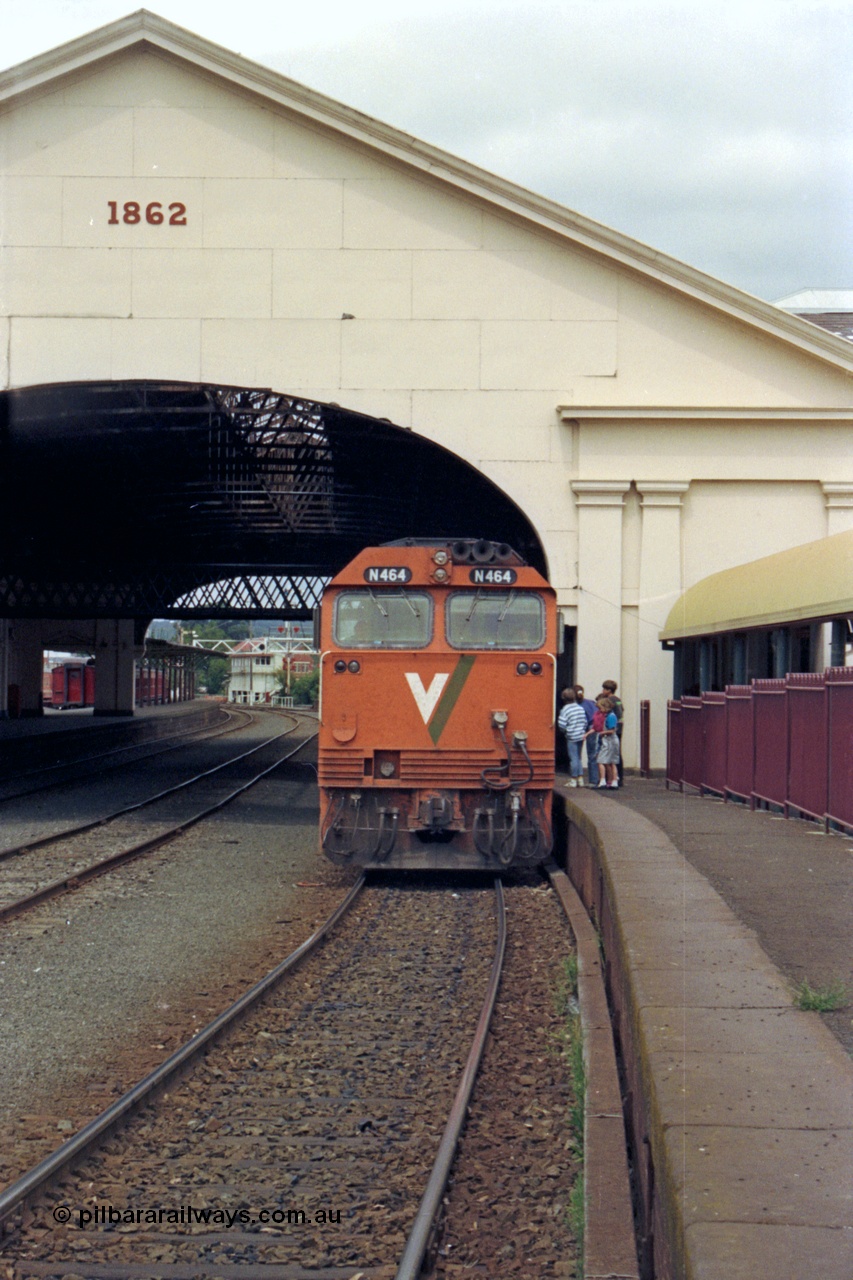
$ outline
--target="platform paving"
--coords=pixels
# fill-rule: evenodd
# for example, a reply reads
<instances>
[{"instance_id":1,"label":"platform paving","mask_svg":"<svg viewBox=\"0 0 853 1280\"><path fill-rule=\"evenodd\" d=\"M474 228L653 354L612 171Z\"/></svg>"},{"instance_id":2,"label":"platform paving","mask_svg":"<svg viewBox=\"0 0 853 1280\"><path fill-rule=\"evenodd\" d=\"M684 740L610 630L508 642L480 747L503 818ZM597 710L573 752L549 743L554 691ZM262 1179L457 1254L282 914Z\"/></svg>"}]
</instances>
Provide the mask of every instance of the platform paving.
<instances>
[{"instance_id":1,"label":"platform paving","mask_svg":"<svg viewBox=\"0 0 853 1280\"><path fill-rule=\"evenodd\" d=\"M175 733L186 732L190 724L198 731L222 718L222 704L213 700L196 699L188 702L138 708L132 716L95 717L90 709L74 709L63 712L49 711L42 716L17 719L0 719L0 777L29 769L70 762L94 751L111 749L122 745L167 738Z\"/></svg>"},{"instance_id":2,"label":"platform paving","mask_svg":"<svg viewBox=\"0 0 853 1280\"><path fill-rule=\"evenodd\" d=\"M752 814L663 790L662 785L629 779L622 793L565 790L567 813L597 867L583 871L584 852L578 854L579 879L586 878L588 896L605 895L603 935L627 1067L627 1087L643 1097L634 1106L637 1151L648 1151L649 1167L640 1171L647 1211L640 1248L655 1275L701 1280L849 1280L853 1277L853 1061L821 1016L795 1007L791 979L798 971L796 936L784 938L792 914L805 909L795 901L772 920L784 886L762 895L763 880L780 869L780 840L794 866L797 853L807 861L789 888L796 894L799 878L808 885L809 930L824 935L824 952L834 952L841 944L833 922L845 914L835 877L851 845L836 836L823 889L830 928L824 929L817 886L815 835L804 828L784 831L765 814ZM762 944L766 937L790 967L786 976ZM732 900L726 901L695 862L714 874ZM639 810L646 807L662 822L653 822ZM811 955L821 955L820 947L810 939ZM688 850L688 860L671 834Z\"/></svg>"}]
</instances>

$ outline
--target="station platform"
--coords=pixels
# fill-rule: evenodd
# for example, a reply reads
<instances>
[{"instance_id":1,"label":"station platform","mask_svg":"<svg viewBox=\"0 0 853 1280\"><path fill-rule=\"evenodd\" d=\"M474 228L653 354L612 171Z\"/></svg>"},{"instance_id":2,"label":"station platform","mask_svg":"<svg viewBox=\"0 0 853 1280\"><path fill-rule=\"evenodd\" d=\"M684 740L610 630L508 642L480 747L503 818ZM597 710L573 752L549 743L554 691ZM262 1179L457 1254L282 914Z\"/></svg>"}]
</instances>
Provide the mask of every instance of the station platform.
<instances>
[{"instance_id":1,"label":"station platform","mask_svg":"<svg viewBox=\"0 0 853 1280\"><path fill-rule=\"evenodd\" d=\"M853 1275L853 1079L851 1007L828 1016L798 1008L793 989L804 978L814 987L845 980L850 999L853 841L807 824L664 788L664 781L629 778L619 792L568 788L566 778L557 778L558 809L565 809L568 872L600 930L613 1023L624 1070L622 1081L636 1183L641 1275L709 1280L850 1280Z\"/></svg>"},{"instance_id":2,"label":"station platform","mask_svg":"<svg viewBox=\"0 0 853 1280\"><path fill-rule=\"evenodd\" d=\"M61 711L48 710L41 716L0 720L0 776L78 759L82 756L128 743L150 741L203 728L221 719L223 703L210 699L196 699L185 702L138 708L132 716L94 717L91 708Z\"/></svg>"}]
</instances>

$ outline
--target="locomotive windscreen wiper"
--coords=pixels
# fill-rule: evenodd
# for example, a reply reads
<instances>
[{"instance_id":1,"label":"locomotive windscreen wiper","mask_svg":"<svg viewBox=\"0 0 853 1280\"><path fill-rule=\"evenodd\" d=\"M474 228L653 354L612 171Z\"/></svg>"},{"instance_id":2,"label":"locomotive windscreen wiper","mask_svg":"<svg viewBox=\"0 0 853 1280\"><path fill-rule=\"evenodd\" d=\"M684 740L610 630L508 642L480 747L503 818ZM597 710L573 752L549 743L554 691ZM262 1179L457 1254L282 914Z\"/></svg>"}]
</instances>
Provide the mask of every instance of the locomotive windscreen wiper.
<instances>
[{"instance_id":1,"label":"locomotive windscreen wiper","mask_svg":"<svg viewBox=\"0 0 853 1280\"><path fill-rule=\"evenodd\" d=\"M463 625L467 625L469 623L477 605L484 594L479 588L474 594L474 596L471 607L466 616Z\"/></svg>"},{"instance_id":2,"label":"locomotive windscreen wiper","mask_svg":"<svg viewBox=\"0 0 853 1280\"><path fill-rule=\"evenodd\" d=\"M368 588L369 594L372 601L378 610L387 621L388 618L388 612L382 605L379 599L375 595L372 588Z\"/></svg>"}]
</instances>

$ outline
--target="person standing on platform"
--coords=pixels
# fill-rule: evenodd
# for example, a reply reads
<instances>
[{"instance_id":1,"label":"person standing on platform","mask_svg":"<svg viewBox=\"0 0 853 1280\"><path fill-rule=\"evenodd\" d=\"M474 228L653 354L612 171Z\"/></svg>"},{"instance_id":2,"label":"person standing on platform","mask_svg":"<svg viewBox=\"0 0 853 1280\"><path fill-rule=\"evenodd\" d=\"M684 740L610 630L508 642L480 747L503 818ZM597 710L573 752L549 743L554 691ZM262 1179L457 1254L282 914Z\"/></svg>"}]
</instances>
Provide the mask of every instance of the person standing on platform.
<instances>
[{"instance_id":1,"label":"person standing on platform","mask_svg":"<svg viewBox=\"0 0 853 1280\"><path fill-rule=\"evenodd\" d=\"M617 730L618 723L613 699L602 695L597 701L604 718L603 725L599 733L599 742L598 761L601 776L597 788L618 789L617 769L620 752Z\"/></svg>"},{"instance_id":2,"label":"person standing on platform","mask_svg":"<svg viewBox=\"0 0 853 1280\"><path fill-rule=\"evenodd\" d=\"M619 743L619 755L617 767L619 787L623 786L623 767L621 746L623 731L623 725L624 709L622 701L617 696L617 682L611 679L602 682L602 694L611 698L613 702L613 710L617 718L617 735Z\"/></svg>"},{"instance_id":3,"label":"person standing on platform","mask_svg":"<svg viewBox=\"0 0 853 1280\"><path fill-rule=\"evenodd\" d=\"M587 720L586 746L587 752L588 778L590 787L596 787L599 780L599 771L597 762L598 736L593 730L593 720L596 710L596 703L591 699L586 699L583 686L575 685L575 692L577 700L583 707Z\"/></svg>"},{"instance_id":4,"label":"person standing on platform","mask_svg":"<svg viewBox=\"0 0 853 1280\"><path fill-rule=\"evenodd\" d=\"M570 787L584 786L581 755L583 741L587 731L586 715L582 706L578 701L574 688L563 689L562 696L563 705L558 717L558 727L565 736L569 759Z\"/></svg>"}]
</instances>

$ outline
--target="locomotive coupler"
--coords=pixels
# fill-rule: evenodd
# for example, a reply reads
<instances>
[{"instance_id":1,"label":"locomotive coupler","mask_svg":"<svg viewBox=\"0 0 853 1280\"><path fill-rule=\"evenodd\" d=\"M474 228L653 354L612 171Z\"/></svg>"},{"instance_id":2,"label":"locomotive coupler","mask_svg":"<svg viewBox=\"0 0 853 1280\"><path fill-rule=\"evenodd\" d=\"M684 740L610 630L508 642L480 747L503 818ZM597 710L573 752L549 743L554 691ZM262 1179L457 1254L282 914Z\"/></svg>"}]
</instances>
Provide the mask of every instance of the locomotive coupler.
<instances>
[{"instance_id":1,"label":"locomotive coupler","mask_svg":"<svg viewBox=\"0 0 853 1280\"><path fill-rule=\"evenodd\" d=\"M418 817L420 825L424 828L431 830L443 830L450 826L454 819L453 804L449 796L443 795L433 795L420 802Z\"/></svg>"}]
</instances>

